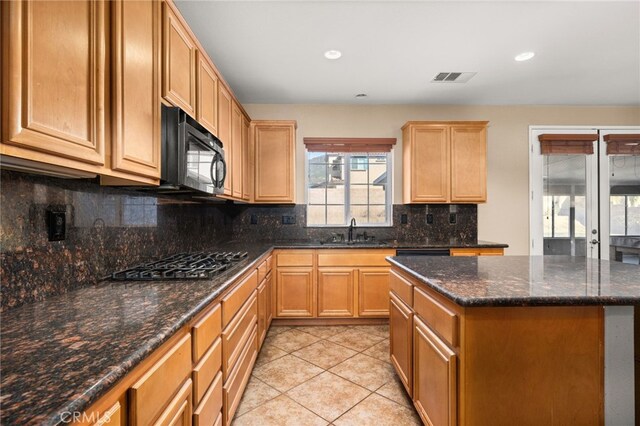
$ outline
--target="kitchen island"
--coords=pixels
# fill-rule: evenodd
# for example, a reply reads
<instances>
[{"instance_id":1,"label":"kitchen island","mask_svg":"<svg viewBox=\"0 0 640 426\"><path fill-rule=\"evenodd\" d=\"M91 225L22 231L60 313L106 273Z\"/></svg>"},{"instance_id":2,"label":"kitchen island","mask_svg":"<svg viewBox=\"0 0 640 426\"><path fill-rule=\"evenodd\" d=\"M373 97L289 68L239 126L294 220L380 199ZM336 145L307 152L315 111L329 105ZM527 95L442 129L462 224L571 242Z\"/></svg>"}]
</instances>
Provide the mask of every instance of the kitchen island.
<instances>
[{"instance_id":1,"label":"kitchen island","mask_svg":"<svg viewBox=\"0 0 640 426\"><path fill-rule=\"evenodd\" d=\"M633 424L633 305L640 303L640 269L636 266L612 262L558 256L536 257L523 256L458 258L450 257L388 257L392 267L390 285L391 308L390 319L392 363L425 423L437 425L468 424Z\"/></svg>"}]
</instances>

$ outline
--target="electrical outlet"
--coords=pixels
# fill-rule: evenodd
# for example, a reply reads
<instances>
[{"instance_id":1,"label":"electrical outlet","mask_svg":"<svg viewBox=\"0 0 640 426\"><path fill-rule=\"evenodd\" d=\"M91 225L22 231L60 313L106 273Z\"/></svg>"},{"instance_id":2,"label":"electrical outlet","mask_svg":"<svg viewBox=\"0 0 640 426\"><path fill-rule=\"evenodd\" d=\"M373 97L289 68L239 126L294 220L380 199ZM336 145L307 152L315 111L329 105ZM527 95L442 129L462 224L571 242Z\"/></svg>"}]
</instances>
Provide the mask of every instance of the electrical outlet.
<instances>
[{"instance_id":1,"label":"electrical outlet","mask_svg":"<svg viewBox=\"0 0 640 426\"><path fill-rule=\"evenodd\" d=\"M401 219L400 217L401 224L407 224L408 222L408 218L407 214L401 214Z\"/></svg>"},{"instance_id":2,"label":"electrical outlet","mask_svg":"<svg viewBox=\"0 0 640 426\"><path fill-rule=\"evenodd\" d=\"M291 225L296 223L296 219L295 216L283 215L282 218L282 224L287 225Z\"/></svg>"},{"instance_id":3,"label":"electrical outlet","mask_svg":"<svg viewBox=\"0 0 640 426\"><path fill-rule=\"evenodd\" d=\"M429 224L433 224L434 218L432 213L428 213L426 216L426 223Z\"/></svg>"},{"instance_id":4,"label":"electrical outlet","mask_svg":"<svg viewBox=\"0 0 640 426\"><path fill-rule=\"evenodd\" d=\"M258 219L256 214L251 214L250 219L250 224L253 225L257 225L258 223Z\"/></svg>"},{"instance_id":5,"label":"electrical outlet","mask_svg":"<svg viewBox=\"0 0 640 426\"><path fill-rule=\"evenodd\" d=\"M47 219L48 241L58 241L65 240L66 236L66 213L59 211L47 210Z\"/></svg>"},{"instance_id":6,"label":"electrical outlet","mask_svg":"<svg viewBox=\"0 0 640 426\"><path fill-rule=\"evenodd\" d=\"M449 216L449 223L452 224L456 224L457 220L457 214L455 213L450 213Z\"/></svg>"}]
</instances>

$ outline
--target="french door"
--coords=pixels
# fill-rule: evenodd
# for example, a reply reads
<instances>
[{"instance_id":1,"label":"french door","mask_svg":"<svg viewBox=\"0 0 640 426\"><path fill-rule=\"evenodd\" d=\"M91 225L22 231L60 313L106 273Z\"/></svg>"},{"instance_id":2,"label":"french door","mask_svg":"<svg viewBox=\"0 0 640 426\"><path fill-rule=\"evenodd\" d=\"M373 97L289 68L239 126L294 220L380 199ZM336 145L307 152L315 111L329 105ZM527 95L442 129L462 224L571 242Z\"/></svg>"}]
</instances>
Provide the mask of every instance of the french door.
<instances>
[{"instance_id":1,"label":"french door","mask_svg":"<svg viewBox=\"0 0 640 426\"><path fill-rule=\"evenodd\" d=\"M620 238L640 238L640 153L632 141L625 142L624 149L613 149L617 144L609 142L617 135L640 134L640 127L554 127L532 126L530 130L530 254L535 255L567 255L609 260L610 253L616 254L616 245ZM539 135L544 135L541 139L556 139L543 146ZM563 138L577 140L567 143Z\"/></svg>"}]
</instances>

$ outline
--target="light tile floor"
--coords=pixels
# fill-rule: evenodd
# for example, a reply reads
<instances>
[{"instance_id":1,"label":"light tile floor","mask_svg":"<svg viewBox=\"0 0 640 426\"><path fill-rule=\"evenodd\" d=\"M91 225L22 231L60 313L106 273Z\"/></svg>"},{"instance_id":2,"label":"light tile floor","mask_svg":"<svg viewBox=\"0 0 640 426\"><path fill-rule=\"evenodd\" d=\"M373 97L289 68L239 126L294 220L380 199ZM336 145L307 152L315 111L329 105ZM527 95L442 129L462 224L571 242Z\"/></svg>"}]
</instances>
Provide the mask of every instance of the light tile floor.
<instances>
[{"instance_id":1,"label":"light tile floor","mask_svg":"<svg viewBox=\"0 0 640 426\"><path fill-rule=\"evenodd\" d=\"M396 375L389 361L389 332L387 324L370 326L301 326L297 327L277 326L271 327L257 360L256 365L237 411L233 426L299 426L314 425L403 426L422 424Z\"/></svg>"}]
</instances>

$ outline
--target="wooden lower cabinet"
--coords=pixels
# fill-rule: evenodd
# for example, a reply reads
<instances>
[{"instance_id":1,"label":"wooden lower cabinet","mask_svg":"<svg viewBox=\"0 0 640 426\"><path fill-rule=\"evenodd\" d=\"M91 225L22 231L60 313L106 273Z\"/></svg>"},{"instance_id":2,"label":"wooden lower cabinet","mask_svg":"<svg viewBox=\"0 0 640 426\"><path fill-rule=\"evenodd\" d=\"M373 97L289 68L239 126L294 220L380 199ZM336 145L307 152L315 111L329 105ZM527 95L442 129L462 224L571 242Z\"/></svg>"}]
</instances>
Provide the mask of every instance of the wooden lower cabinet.
<instances>
[{"instance_id":1,"label":"wooden lower cabinet","mask_svg":"<svg viewBox=\"0 0 640 426\"><path fill-rule=\"evenodd\" d=\"M279 317L313 317L316 310L314 269L311 267L283 267L276 270L277 276L276 287L276 315Z\"/></svg>"},{"instance_id":2,"label":"wooden lower cabinet","mask_svg":"<svg viewBox=\"0 0 640 426\"><path fill-rule=\"evenodd\" d=\"M604 343L604 314L602 306L559 306L463 307L409 276L397 267L391 272L396 282L392 285L390 309L390 347L392 363L423 421L426 425L516 425L533 424L556 425L604 425L604 362L602 350ZM393 287L403 289L402 279L413 285L413 298L397 297Z\"/></svg>"},{"instance_id":3,"label":"wooden lower cabinet","mask_svg":"<svg viewBox=\"0 0 640 426\"><path fill-rule=\"evenodd\" d=\"M452 426L456 425L457 372L456 359L456 354L425 325L419 318L414 317L413 356L413 398L415 406L424 423L434 425L447 425Z\"/></svg>"},{"instance_id":4,"label":"wooden lower cabinet","mask_svg":"<svg viewBox=\"0 0 640 426\"><path fill-rule=\"evenodd\" d=\"M192 424L192 384L191 379L188 379L180 389L178 393L171 402L165 411L155 423L152 423L156 426L186 426Z\"/></svg>"},{"instance_id":5,"label":"wooden lower cabinet","mask_svg":"<svg viewBox=\"0 0 640 426\"><path fill-rule=\"evenodd\" d=\"M504 256L504 248L450 248L450 256Z\"/></svg>"},{"instance_id":6,"label":"wooden lower cabinet","mask_svg":"<svg viewBox=\"0 0 640 426\"><path fill-rule=\"evenodd\" d=\"M172 348L158 361L129 389L130 417L130 425L148 425L155 421L162 413L166 414L167 407L178 388L182 386L186 378L190 375L192 367L191 354L191 334L185 334L177 344ZM189 379L189 387L191 390L191 380ZM189 391L189 400L191 400L191 391Z\"/></svg>"},{"instance_id":7,"label":"wooden lower cabinet","mask_svg":"<svg viewBox=\"0 0 640 426\"><path fill-rule=\"evenodd\" d=\"M322 267L318 269L318 308L317 317L353 317L355 311L354 306L355 274L353 268L332 268Z\"/></svg>"},{"instance_id":8,"label":"wooden lower cabinet","mask_svg":"<svg viewBox=\"0 0 640 426\"><path fill-rule=\"evenodd\" d=\"M258 299L258 316L257 320L258 332L258 343L259 347L261 346L263 341L266 336L267 326L267 304L268 306L267 299L268 294L267 291L266 279L258 287L258 291L257 295Z\"/></svg>"},{"instance_id":9,"label":"wooden lower cabinet","mask_svg":"<svg viewBox=\"0 0 640 426\"><path fill-rule=\"evenodd\" d=\"M225 294L205 308L123 378L101 398L85 410L85 416L73 425L176 425L217 426L230 424L249 380L259 350L258 335L258 311L262 319L260 323L262 339L266 336L273 313L272 263L270 255L261 270L262 283L257 287L258 267L250 270L237 280Z\"/></svg>"},{"instance_id":10,"label":"wooden lower cabinet","mask_svg":"<svg viewBox=\"0 0 640 426\"><path fill-rule=\"evenodd\" d=\"M268 330L274 317L274 310L275 312L274 305L275 291L273 277L273 273L269 272L265 280L266 282L266 309L267 313L266 317L267 323L266 329Z\"/></svg>"},{"instance_id":11,"label":"wooden lower cabinet","mask_svg":"<svg viewBox=\"0 0 640 426\"><path fill-rule=\"evenodd\" d=\"M372 267L370 268L362 268L358 269L358 317L389 317L389 267Z\"/></svg>"},{"instance_id":12,"label":"wooden lower cabinet","mask_svg":"<svg viewBox=\"0 0 640 426\"><path fill-rule=\"evenodd\" d=\"M253 332L243 351L237 366L231 373L224 385L223 389L224 409L224 424L228 426L231 422L239 405L243 392L249 380L253 366L257 357L257 327L254 327Z\"/></svg>"},{"instance_id":13,"label":"wooden lower cabinet","mask_svg":"<svg viewBox=\"0 0 640 426\"><path fill-rule=\"evenodd\" d=\"M410 396L412 395L413 386L412 365L413 353L412 355L413 332L413 314L410 307L406 306L394 293L390 293L390 358L405 388Z\"/></svg>"}]
</instances>

